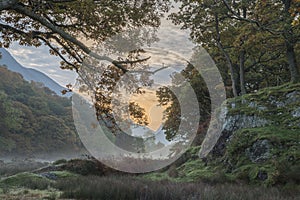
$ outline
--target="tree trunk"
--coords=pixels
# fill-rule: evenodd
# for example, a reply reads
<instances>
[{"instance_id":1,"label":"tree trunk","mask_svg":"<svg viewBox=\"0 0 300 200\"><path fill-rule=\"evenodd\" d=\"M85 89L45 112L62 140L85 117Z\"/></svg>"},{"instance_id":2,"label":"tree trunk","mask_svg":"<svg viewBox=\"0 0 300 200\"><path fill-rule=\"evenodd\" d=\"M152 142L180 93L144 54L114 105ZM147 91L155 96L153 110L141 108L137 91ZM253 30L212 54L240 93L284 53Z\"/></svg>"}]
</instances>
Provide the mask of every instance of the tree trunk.
<instances>
[{"instance_id":1,"label":"tree trunk","mask_svg":"<svg viewBox=\"0 0 300 200\"><path fill-rule=\"evenodd\" d=\"M284 3L285 11L284 15L285 14L288 20L287 21L287 28L284 32L285 43L286 47L286 55L289 67L289 69L291 77L291 82L294 83L299 83L300 81L300 76L299 69L297 65L296 55L295 52L294 48L297 41L293 32L293 28L291 24L291 23L293 19L290 14L291 0L282 0L283 5Z\"/></svg>"},{"instance_id":2,"label":"tree trunk","mask_svg":"<svg viewBox=\"0 0 300 200\"><path fill-rule=\"evenodd\" d=\"M245 61L245 51L243 50L240 54L239 59L240 57L240 70L239 68L240 81L241 95L242 95L246 94L245 79L245 65L244 67Z\"/></svg>"},{"instance_id":3,"label":"tree trunk","mask_svg":"<svg viewBox=\"0 0 300 200\"><path fill-rule=\"evenodd\" d=\"M230 71L230 75L232 84L232 89L234 97L236 97L238 96L237 87L237 83L235 78L233 65L229 55L225 50L221 42L220 36L219 25L219 19L217 14L215 14L215 25L217 37L217 40L216 38L218 48L220 49L224 56L226 60L227 64L228 67Z\"/></svg>"},{"instance_id":4,"label":"tree trunk","mask_svg":"<svg viewBox=\"0 0 300 200\"><path fill-rule=\"evenodd\" d=\"M299 70L297 64L296 57L294 49L294 44L292 44L288 41L285 42L286 46L286 54L288 62L290 74L291 76L291 82L294 83L299 83L300 81L300 75Z\"/></svg>"},{"instance_id":5,"label":"tree trunk","mask_svg":"<svg viewBox=\"0 0 300 200\"><path fill-rule=\"evenodd\" d=\"M235 75L233 65L230 58L228 54L224 49L221 44L220 46L219 44L219 48L221 48L221 50L223 53L226 59L228 67L230 71L230 75L232 83L232 89L234 97L237 97L238 96L237 87L237 82L235 78Z\"/></svg>"}]
</instances>

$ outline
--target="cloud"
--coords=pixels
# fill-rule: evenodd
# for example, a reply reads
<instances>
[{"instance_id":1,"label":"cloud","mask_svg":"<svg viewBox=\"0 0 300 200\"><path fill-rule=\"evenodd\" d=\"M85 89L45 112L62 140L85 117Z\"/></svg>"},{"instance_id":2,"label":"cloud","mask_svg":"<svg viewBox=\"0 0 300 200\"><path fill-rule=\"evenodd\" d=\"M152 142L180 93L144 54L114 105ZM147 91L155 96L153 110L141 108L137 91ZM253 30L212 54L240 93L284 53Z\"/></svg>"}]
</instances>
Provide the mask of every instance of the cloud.
<instances>
[{"instance_id":1,"label":"cloud","mask_svg":"<svg viewBox=\"0 0 300 200\"><path fill-rule=\"evenodd\" d=\"M12 55L19 63L25 67L30 68L32 68L42 72L47 75L55 81L61 85L64 86L69 83L75 83L76 77L77 77L76 73L72 71L64 70L60 69L60 59L57 57L49 54L49 50L46 46L42 46L37 48L35 47L21 46L17 43L13 43L9 49L8 50Z\"/></svg>"}]
</instances>

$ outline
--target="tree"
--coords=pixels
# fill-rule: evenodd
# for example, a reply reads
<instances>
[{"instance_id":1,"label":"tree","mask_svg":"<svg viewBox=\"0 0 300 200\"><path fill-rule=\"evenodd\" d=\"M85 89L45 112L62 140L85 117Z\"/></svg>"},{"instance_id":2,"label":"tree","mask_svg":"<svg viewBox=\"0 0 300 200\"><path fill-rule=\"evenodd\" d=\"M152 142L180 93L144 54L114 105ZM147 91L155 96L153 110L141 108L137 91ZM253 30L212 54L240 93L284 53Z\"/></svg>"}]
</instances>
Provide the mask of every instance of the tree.
<instances>
[{"instance_id":1,"label":"tree","mask_svg":"<svg viewBox=\"0 0 300 200\"><path fill-rule=\"evenodd\" d=\"M0 108L1 114L3 121L4 125L6 126L8 130L12 131L12 132L20 130L22 127L21 122L22 124L22 117L25 115L21 111L15 108L14 102L13 102L8 98L6 93L4 91L0 90Z\"/></svg>"},{"instance_id":2,"label":"tree","mask_svg":"<svg viewBox=\"0 0 300 200\"><path fill-rule=\"evenodd\" d=\"M201 115L199 123L203 123L209 119L211 114L211 101L209 91L205 82L201 74L197 70L191 63L187 63L187 65L184 69L179 72L172 74L172 86L168 87L164 86L160 87L156 92L160 105L167 107L164 113L165 120L163 129L165 130L166 138L167 140L172 141L172 140L184 138L184 134L182 135L177 135L179 129L180 123L184 120L191 122L193 121L195 109L194 107L188 112L189 114L183 117L180 102L188 102L191 97L188 93L188 87L183 80L189 83L195 93L199 107L199 112ZM185 130L190 130L188 126ZM176 90L177 96L174 93Z\"/></svg>"},{"instance_id":3,"label":"tree","mask_svg":"<svg viewBox=\"0 0 300 200\"><path fill-rule=\"evenodd\" d=\"M0 47L8 47L13 41L17 41L22 45L26 45L39 47L43 44L47 45L50 49L50 53L58 56L62 59L61 67L65 69L72 69L78 71L84 58L88 54L100 60L105 60L113 63L116 67L120 68L123 72L127 71L122 64L106 56L95 54L90 47L85 44L90 43L97 45L107 38L119 32L135 27L149 26L153 27L157 27L160 22L159 17L161 12L168 10L168 1L156 0L144 1L128 0L110 0L106 1L98 0L0 0L0 8L1 14L0 18L1 38Z\"/></svg>"},{"instance_id":4,"label":"tree","mask_svg":"<svg viewBox=\"0 0 300 200\"><path fill-rule=\"evenodd\" d=\"M221 2L219 2L212 0L190 1L188 0L183 2L178 13L174 13L171 17L175 22L183 24L183 28L189 28L191 31L191 36L195 41L203 46L213 55L213 51L218 51L220 55L226 64L226 66L219 66L221 72L223 67L229 72L233 96L238 96L241 92L244 93L244 84L239 84L239 72L237 58L240 54L245 54L245 52L239 50L241 46L236 46L235 43L239 38L240 24L228 17L228 12ZM243 65L244 61L239 63Z\"/></svg>"},{"instance_id":5,"label":"tree","mask_svg":"<svg viewBox=\"0 0 300 200\"><path fill-rule=\"evenodd\" d=\"M215 60L223 76L226 86L230 81L233 96L243 95L248 92L254 92L263 87L269 86L273 86L287 82L287 72L291 82L298 82L299 68L296 57L297 47L300 31L298 26L293 25L293 19L297 21L297 6L296 2L271 0L267 1L254 0L248 1L228 1L200 0L196 1L186 0L180 5L179 12L171 14L171 18L178 24L182 24L182 28L190 29L193 40L203 46Z\"/></svg>"},{"instance_id":6,"label":"tree","mask_svg":"<svg viewBox=\"0 0 300 200\"><path fill-rule=\"evenodd\" d=\"M292 26L297 22L298 18L297 13L299 9L299 4L298 0L259 0L255 1L256 5L252 11L254 13L254 17L248 17L240 15L239 12L236 12L233 7L236 2L230 3L226 0L222 0L224 4L230 13L231 17L238 20L250 23L255 24L260 30L269 32L274 36L278 36L279 39L282 38L284 39L286 59L289 69L291 82L296 83L300 82L300 75L299 68L296 57L295 48L296 44L299 43L300 35L299 31L299 26Z\"/></svg>"}]
</instances>

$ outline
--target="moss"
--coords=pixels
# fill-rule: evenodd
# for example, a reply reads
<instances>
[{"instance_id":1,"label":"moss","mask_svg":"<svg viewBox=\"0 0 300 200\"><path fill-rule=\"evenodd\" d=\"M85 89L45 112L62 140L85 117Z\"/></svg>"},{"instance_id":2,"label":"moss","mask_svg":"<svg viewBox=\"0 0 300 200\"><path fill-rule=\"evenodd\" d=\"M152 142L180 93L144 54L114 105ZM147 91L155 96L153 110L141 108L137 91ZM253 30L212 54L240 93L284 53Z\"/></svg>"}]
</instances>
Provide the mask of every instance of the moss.
<instances>
[{"instance_id":1,"label":"moss","mask_svg":"<svg viewBox=\"0 0 300 200\"><path fill-rule=\"evenodd\" d=\"M198 156L199 151L201 147L202 146L193 146L189 148L186 152L186 154L190 155L190 157Z\"/></svg>"},{"instance_id":2,"label":"moss","mask_svg":"<svg viewBox=\"0 0 300 200\"><path fill-rule=\"evenodd\" d=\"M292 176L288 174L294 166L300 166L299 131L289 130L284 128L272 126L258 128L244 129L235 132L230 142L227 146L227 149L225 157L233 169L232 174L237 178L246 179L253 183L261 182L265 185L272 185L281 182L285 183L286 182L291 181L293 176L297 177L296 170ZM270 154L270 158L261 163L254 163L246 156L246 149L252 146L255 141L265 139L271 142ZM259 172L264 172L268 175L266 180L259 180L258 175Z\"/></svg>"},{"instance_id":3,"label":"moss","mask_svg":"<svg viewBox=\"0 0 300 200\"><path fill-rule=\"evenodd\" d=\"M154 172L143 175L143 179L144 178L156 181L161 180L169 180L177 182L191 182L201 180L211 181L215 181L217 176L221 175L217 172L216 167L207 166L204 162L199 159L198 153L201 147L199 146L192 146L186 151L184 155L187 159L187 161L182 164L178 167L173 166L169 169L176 170L176 177L170 177L169 175L169 171L159 172Z\"/></svg>"},{"instance_id":4,"label":"moss","mask_svg":"<svg viewBox=\"0 0 300 200\"><path fill-rule=\"evenodd\" d=\"M53 162L53 165L58 165L67 163L67 160L65 159L58 159L60 160L55 160L57 161Z\"/></svg>"},{"instance_id":5,"label":"moss","mask_svg":"<svg viewBox=\"0 0 300 200\"><path fill-rule=\"evenodd\" d=\"M242 129L235 132L227 148L227 153L231 153L234 151L238 151L245 148L245 147L249 147L252 143L258 140L267 139L274 145L282 145L287 146L296 145L299 141L299 134L298 130L290 130L285 128L273 126L265 126L267 127L254 128Z\"/></svg>"},{"instance_id":6,"label":"moss","mask_svg":"<svg viewBox=\"0 0 300 200\"><path fill-rule=\"evenodd\" d=\"M300 107L300 101L293 100L289 103L287 95L295 91L300 91L300 84L286 84L281 86L263 89L253 94L249 94L232 99L228 99L225 103L228 109L228 115L231 116L237 115L242 116L256 116L269 122L267 126L261 127L241 129L233 133L226 147L225 155L220 158L212 158L207 164L197 158L200 147L192 147L182 156L185 156L185 162L177 166L176 171L178 174L175 178L171 179L166 172L160 173L152 173L148 175L152 180L170 179L176 181L195 181L199 180L216 181L235 181L239 179L255 184L265 185L266 186L278 184L299 183L300 176L299 172L300 164L300 151L299 147L300 139L299 135L300 131L300 117L292 117L292 113L294 109ZM268 153L265 159L261 160L256 163L250 160L247 150L253 146L258 140L267 140L269 145ZM220 108L217 112L221 112Z\"/></svg>"},{"instance_id":7,"label":"moss","mask_svg":"<svg viewBox=\"0 0 300 200\"><path fill-rule=\"evenodd\" d=\"M49 199L49 200L53 199L53 200L58 198L61 194L62 192L52 188L45 190L39 190L35 189L35 190L23 188L11 188L5 193L1 193L0 191L0 199Z\"/></svg>"},{"instance_id":8,"label":"moss","mask_svg":"<svg viewBox=\"0 0 300 200\"><path fill-rule=\"evenodd\" d=\"M300 84L287 84L280 86L271 88L267 88L260 91L256 93L244 95L240 97L226 100L227 107L229 108L229 115L238 115L257 116L270 121L275 125L280 125L290 129L295 128L299 128L300 118L294 117L291 116L291 112L296 108L300 106L300 101L296 101L287 103L287 99L288 99L286 95L292 92L296 91L300 91ZM282 105L278 107L275 102Z\"/></svg>"},{"instance_id":9,"label":"moss","mask_svg":"<svg viewBox=\"0 0 300 200\"><path fill-rule=\"evenodd\" d=\"M199 159L196 160L191 160L185 163L181 166L178 169L179 173L179 177L176 179L183 181L194 181L202 179L208 179L214 176L214 173L210 167L204 165L206 164Z\"/></svg>"},{"instance_id":10,"label":"moss","mask_svg":"<svg viewBox=\"0 0 300 200\"><path fill-rule=\"evenodd\" d=\"M235 170L232 174L235 179L240 179L245 180L253 184L256 184L268 186L273 185L278 182L278 176L280 172L279 171L275 166L271 165L264 165L260 164L250 163L251 164L243 165Z\"/></svg>"}]
</instances>

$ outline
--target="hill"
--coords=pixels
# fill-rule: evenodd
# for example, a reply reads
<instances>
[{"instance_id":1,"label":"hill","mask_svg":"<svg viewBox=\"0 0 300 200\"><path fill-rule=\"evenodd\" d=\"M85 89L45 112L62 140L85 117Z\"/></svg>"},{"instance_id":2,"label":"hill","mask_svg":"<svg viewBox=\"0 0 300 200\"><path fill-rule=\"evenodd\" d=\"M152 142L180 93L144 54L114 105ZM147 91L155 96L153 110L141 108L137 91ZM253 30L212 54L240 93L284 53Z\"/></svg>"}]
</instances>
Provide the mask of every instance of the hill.
<instances>
[{"instance_id":1,"label":"hill","mask_svg":"<svg viewBox=\"0 0 300 200\"><path fill-rule=\"evenodd\" d=\"M62 95L61 91L65 89L65 88L60 85L43 73L36 70L35 69L27 68L18 63L11 55L8 51L3 48L0 48L0 56L1 54L0 64L5 66L11 71L16 72L22 75L24 79L25 80L30 82L31 81L41 83L56 93L57 95L62 96ZM64 95L68 97L72 96L69 94Z\"/></svg>"},{"instance_id":2,"label":"hill","mask_svg":"<svg viewBox=\"0 0 300 200\"><path fill-rule=\"evenodd\" d=\"M20 74L10 71L4 67L0 67L0 154L1 157L39 157L43 158L43 154L56 157L63 157L63 155L74 154L81 152L82 146L76 132L73 122L71 107L71 102L69 98L60 97L54 92L40 83L32 82L30 83L24 80Z\"/></svg>"}]
</instances>

